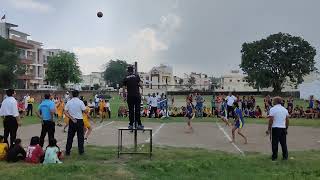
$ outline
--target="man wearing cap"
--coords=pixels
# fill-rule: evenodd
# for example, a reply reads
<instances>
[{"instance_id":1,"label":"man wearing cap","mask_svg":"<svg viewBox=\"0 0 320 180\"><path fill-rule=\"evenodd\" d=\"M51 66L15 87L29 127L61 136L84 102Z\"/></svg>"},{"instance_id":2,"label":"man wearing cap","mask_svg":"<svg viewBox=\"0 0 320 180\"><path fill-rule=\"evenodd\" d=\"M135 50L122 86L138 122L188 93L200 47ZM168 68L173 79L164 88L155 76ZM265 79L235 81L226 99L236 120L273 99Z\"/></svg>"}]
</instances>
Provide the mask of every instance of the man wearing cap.
<instances>
[{"instance_id":1,"label":"man wearing cap","mask_svg":"<svg viewBox=\"0 0 320 180\"><path fill-rule=\"evenodd\" d=\"M281 105L283 101L284 100L280 97L275 97L274 96L273 101L274 106L270 109L269 116L268 115L269 119L268 129L266 133L269 134L271 133L272 151L272 161L276 161L278 154L278 146L279 142L280 142L282 149L283 160L287 160L288 158L288 153L286 139L288 126L289 124L289 117L288 110Z\"/></svg>"},{"instance_id":2,"label":"man wearing cap","mask_svg":"<svg viewBox=\"0 0 320 180\"><path fill-rule=\"evenodd\" d=\"M127 100L129 111L129 120L130 120L128 128L131 129L133 129L133 123L136 122L137 124L137 128L139 129L143 129L144 127L141 122L140 117L140 109L141 97L139 89L140 86L142 89L142 84L139 75L135 74L132 66L129 66L128 69L128 74L124 80L123 83L124 88L123 89L127 88Z\"/></svg>"},{"instance_id":3,"label":"man wearing cap","mask_svg":"<svg viewBox=\"0 0 320 180\"><path fill-rule=\"evenodd\" d=\"M18 129L19 124L20 126L20 121L17 103L16 99L12 96L16 95L14 89L7 89L6 92L7 98L4 99L1 106L0 111L0 116L1 116L5 119L3 120L4 134L4 142L7 143L8 143L8 138L10 134L10 146L12 146L16 138L16 134Z\"/></svg>"},{"instance_id":4,"label":"man wearing cap","mask_svg":"<svg viewBox=\"0 0 320 180\"><path fill-rule=\"evenodd\" d=\"M68 101L65 107L65 114L69 119L69 124L67 141L66 148L66 155L69 156L71 151L74 136L77 131L78 145L78 150L80 155L84 154L84 130L83 113L87 113L89 112L85 112L86 108L83 102L79 98L79 91L75 90L72 93L72 99Z\"/></svg>"}]
</instances>

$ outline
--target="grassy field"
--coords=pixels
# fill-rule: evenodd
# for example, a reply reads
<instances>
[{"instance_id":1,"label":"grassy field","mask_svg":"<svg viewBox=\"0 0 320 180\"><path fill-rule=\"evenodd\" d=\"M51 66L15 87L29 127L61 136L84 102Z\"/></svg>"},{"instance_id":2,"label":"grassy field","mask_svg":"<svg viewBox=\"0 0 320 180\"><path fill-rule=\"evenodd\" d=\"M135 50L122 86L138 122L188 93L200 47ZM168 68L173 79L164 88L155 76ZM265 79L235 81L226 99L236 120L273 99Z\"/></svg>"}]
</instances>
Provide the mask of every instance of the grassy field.
<instances>
[{"instance_id":1,"label":"grassy field","mask_svg":"<svg viewBox=\"0 0 320 180\"><path fill-rule=\"evenodd\" d=\"M31 165L23 163L9 164L0 161L0 176L2 180L17 179L31 180L44 179L75 179L79 180L88 179L110 179L114 180L127 179L135 179L144 180L153 179L164 180L179 179L183 180L206 179L257 179L261 180L268 179L294 179L298 180L307 179L320 179L320 155L319 151L298 152L290 152L291 159L287 161L278 160L277 162L271 162L268 155L254 154L248 154L244 157L234 154L230 154L222 152L199 149L177 148L166 147L158 148L154 148L154 155L151 161L145 156L124 156L119 159L116 158L116 149L112 147L104 147L88 146L86 149L86 155L79 157L76 152L66 159L63 164L49 165Z\"/></svg>"}]
</instances>

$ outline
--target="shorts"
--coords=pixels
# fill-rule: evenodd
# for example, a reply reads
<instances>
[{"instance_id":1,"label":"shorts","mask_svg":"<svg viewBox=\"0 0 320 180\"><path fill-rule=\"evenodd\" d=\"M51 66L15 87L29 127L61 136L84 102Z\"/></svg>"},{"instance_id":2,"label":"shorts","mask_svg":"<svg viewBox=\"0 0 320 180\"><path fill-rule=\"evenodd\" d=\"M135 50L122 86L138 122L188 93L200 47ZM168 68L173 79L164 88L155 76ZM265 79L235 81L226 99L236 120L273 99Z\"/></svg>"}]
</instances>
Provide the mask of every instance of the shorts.
<instances>
[{"instance_id":1,"label":"shorts","mask_svg":"<svg viewBox=\"0 0 320 180\"><path fill-rule=\"evenodd\" d=\"M244 122L240 120L238 120L237 122L236 120L235 127L240 129L243 128L244 124Z\"/></svg>"},{"instance_id":2,"label":"shorts","mask_svg":"<svg viewBox=\"0 0 320 180\"><path fill-rule=\"evenodd\" d=\"M192 117L192 114L187 114L186 116L189 120L192 119L193 115Z\"/></svg>"},{"instance_id":3,"label":"shorts","mask_svg":"<svg viewBox=\"0 0 320 180\"><path fill-rule=\"evenodd\" d=\"M88 119L84 119L83 121L84 123L84 127L88 129L91 128L91 125Z\"/></svg>"}]
</instances>

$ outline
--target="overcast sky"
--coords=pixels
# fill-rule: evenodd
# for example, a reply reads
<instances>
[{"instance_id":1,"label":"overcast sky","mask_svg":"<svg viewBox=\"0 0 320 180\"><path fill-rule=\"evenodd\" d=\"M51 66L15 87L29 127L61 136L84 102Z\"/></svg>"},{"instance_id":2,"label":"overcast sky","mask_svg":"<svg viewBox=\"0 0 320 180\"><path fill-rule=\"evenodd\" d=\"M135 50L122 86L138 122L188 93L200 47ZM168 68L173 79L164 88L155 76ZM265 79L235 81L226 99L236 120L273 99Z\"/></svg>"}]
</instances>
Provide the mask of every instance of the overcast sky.
<instances>
[{"instance_id":1,"label":"overcast sky","mask_svg":"<svg viewBox=\"0 0 320 180\"><path fill-rule=\"evenodd\" d=\"M285 32L297 36L301 36L320 52L320 25L318 21L320 14L320 0L89 0L0 0L0 15L6 14L7 22L19 25L18 30L31 34L33 40L43 42L46 48L60 48L73 51L77 54L81 68L85 75L93 71L101 71L105 63L110 59L123 59L129 62L138 61L139 65L139 71L148 71L154 66L163 63L172 66L175 74L180 75L186 72L202 72L216 76L227 73L232 69L238 69L240 62L240 51L242 43L261 39L272 33ZM105 15L99 19L96 15L97 11L102 11ZM318 68L320 63L318 55L316 59Z\"/></svg>"}]
</instances>

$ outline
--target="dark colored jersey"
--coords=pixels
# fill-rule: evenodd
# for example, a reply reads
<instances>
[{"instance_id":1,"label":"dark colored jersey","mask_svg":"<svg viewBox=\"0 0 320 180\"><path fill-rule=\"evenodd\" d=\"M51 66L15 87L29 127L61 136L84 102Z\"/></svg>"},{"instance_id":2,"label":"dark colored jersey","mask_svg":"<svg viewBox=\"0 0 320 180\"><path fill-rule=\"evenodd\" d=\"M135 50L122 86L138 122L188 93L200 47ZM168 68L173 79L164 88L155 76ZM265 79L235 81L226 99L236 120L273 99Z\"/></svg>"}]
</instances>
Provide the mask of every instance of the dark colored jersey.
<instances>
[{"instance_id":1,"label":"dark colored jersey","mask_svg":"<svg viewBox=\"0 0 320 180\"><path fill-rule=\"evenodd\" d=\"M123 82L123 85L127 87L127 90L128 96L132 97L133 96L140 96L139 87L140 79L139 75L134 74L131 74L127 75Z\"/></svg>"}]
</instances>

